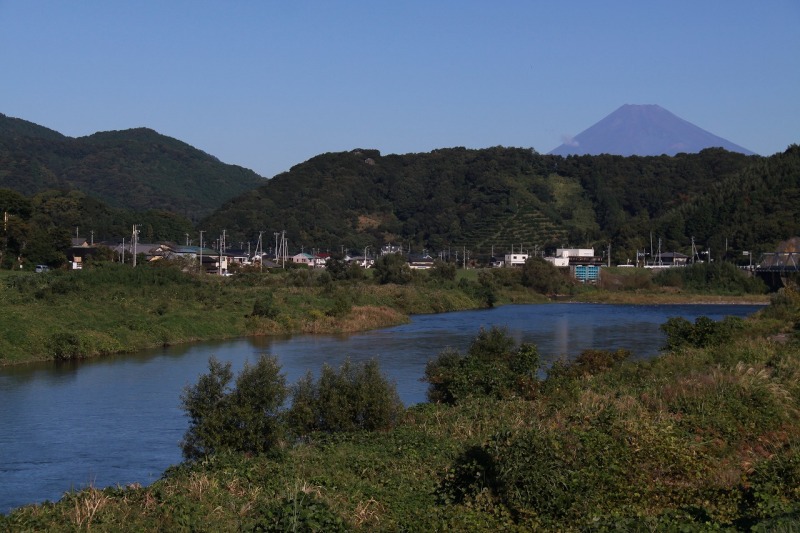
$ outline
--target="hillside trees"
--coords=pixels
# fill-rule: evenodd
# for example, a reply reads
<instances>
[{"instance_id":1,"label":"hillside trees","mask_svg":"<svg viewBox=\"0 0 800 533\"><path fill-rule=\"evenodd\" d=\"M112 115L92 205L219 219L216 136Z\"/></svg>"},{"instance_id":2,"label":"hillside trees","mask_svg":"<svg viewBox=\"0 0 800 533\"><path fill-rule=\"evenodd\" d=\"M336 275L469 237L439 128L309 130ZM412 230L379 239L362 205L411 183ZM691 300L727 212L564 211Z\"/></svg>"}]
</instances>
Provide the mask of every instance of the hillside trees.
<instances>
[{"instance_id":1,"label":"hillside trees","mask_svg":"<svg viewBox=\"0 0 800 533\"><path fill-rule=\"evenodd\" d=\"M112 208L100 201L76 190L46 190L30 198L10 190L0 188L0 210L7 219L0 228L1 266L8 269L17 257L24 262L57 266L65 261L65 255L70 245L70 237L78 232L82 237L91 238L94 242L111 241L115 243L129 235L133 224L140 225L142 242L153 242L164 241L181 242L186 234L193 235L194 231L189 220L172 212L155 210L139 213L128 210Z\"/></svg>"},{"instance_id":2,"label":"hillside trees","mask_svg":"<svg viewBox=\"0 0 800 533\"><path fill-rule=\"evenodd\" d=\"M260 185L264 180L252 171L239 167L222 163L215 158L182 142L145 128L100 133L80 138L70 138L31 123L1 115L0 120L0 187L11 188L31 197L48 189L77 189L114 207L138 210L163 209L196 220L208 214L226 200Z\"/></svg>"},{"instance_id":3,"label":"hillside trees","mask_svg":"<svg viewBox=\"0 0 800 533\"><path fill-rule=\"evenodd\" d=\"M684 206L705 197L721 181L731 179L760 164L762 158L712 149L672 157L570 156L545 156L526 149L497 147L479 150L448 148L420 154L381 155L376 151L357 150L319 155L270 180L263 187L230 202L202 224L212 232L224 227L238 239L250 239L265 229L286 229L290 242L332 248L360 248L400 242L436 250L457 247L472 250L473 256L488 255L492 247L503 249L513 244L549 248L563 246L596 246L611 242L615 253L627 258L643 247L650 232L663 239L665 249L686 249L693 232L716 236L725 213L716 208L696 217L688 216ZM746 178L733 191L747 186L751 178Z\"/></svg>"}]
</instances>

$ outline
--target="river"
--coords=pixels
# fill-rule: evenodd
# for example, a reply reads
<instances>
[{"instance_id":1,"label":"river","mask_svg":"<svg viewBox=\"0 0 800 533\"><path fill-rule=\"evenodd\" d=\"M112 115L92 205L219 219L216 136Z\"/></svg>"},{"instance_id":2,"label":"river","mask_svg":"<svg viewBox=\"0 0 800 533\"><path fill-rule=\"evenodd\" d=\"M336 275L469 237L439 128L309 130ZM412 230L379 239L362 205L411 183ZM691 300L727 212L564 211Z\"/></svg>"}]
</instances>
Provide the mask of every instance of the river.
<instances>
[{"instance_id":1,"label":"river","mask_svg":"<svg viewBox=\"0 0 800 533\"><path fill-rule=\"evenodd\" d=\"M545 365L560 357L573 357L585 348L630 349L636 359L656 356L665 339L658 326L674 315L693 320L702 314L718 320L726 315L745 316L761 308L753 305L665 305L643 306L561 303L553 304L503 306L496 309L413 316L409 324L351 335L274 338L252 338L178 346L76 362L31 364L0 369L0 514L23 504L58 500L65 491L91 486L100 487L138 483L144 486L158 479L167 467L182 461L179 444L188 424L180 407L180 392L206 371L210 355L232 363L234 372L263 352L276 355L290 384L310 370L316 373L325 362L337 367L347 357L359 362L376 356L383 371L395 381L401 398L406 405L425 401L425 384L421 382L426 362L447 346L464 351L481 327L504 326L517 341L536 343Z\"/></svg>"}]
</instances>

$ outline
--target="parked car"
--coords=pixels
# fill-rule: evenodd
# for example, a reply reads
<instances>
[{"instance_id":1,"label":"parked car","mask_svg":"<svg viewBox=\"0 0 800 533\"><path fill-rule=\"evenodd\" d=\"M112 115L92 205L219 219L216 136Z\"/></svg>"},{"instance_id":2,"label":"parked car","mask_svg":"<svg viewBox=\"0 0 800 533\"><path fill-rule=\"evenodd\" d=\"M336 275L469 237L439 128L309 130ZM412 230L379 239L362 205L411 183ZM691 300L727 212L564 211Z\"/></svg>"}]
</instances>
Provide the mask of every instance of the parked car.
<instances>
[{"instance_id":1,"label":"parked car","mask_svg":"<svg viewBox=\"0 0 800 533\"><path fill-rule=\"evenodd\" d=\"M46 265L36 265L35 270L36 273L43 273L49 271L49 267Z\"/></svg>"}]
</instances>

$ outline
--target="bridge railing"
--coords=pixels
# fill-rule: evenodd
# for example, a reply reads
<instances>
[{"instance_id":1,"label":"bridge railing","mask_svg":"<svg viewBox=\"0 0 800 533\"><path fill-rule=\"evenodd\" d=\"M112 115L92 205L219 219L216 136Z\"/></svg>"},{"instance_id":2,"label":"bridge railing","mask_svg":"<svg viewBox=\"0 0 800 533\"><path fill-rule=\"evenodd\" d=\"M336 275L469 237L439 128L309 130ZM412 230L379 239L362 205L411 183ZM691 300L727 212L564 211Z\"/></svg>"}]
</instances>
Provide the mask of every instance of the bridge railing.
<instances>
[{"instance_id":1,"label":"bridge railing","mask_svg":"<svg viewBox=\"0 0 800 533\"><path fill-rule=\"evenodd\" d=\"M763 272L795 272L800 271L800 252L769 252L763 254L756 266L755 270Z\"/></svg>"}]
</instances>

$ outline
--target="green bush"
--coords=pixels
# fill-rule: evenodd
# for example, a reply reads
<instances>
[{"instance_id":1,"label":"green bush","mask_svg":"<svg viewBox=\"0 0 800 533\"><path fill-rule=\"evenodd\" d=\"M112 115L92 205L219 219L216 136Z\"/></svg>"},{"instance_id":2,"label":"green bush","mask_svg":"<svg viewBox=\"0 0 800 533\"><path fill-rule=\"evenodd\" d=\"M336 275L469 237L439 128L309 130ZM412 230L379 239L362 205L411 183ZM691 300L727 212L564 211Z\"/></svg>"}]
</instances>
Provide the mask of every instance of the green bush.
<instances>
[{"instance_id":1,"label":"green bush","mask_svg":"<svg viewBox=\"0 0 800 533\"><path fill-rule=\"evenodd\" d=\"M605 350L588 349L581 352L578 357L571 361L553 365L548 374L548 380L563 377L572 379L587 375L595 375L609 370L618 363L630 358L631 354L629 350L620 349L615 351Z\"/></svg>"},{"instance_id":2,"label":"green bush","mask_svg":"<svg viewBox=\"0 0 800 533\"><path fill-rule=\"evenodd\" d=\"M800 322L800 291L792 287L786 287L781 289L771 296L770 303L761 313L765 317L796 322Z\"/></svg>"},{"instance_id":3,"label":"green bush","mask_svg":"<svg viewBox=\"0 0 800 533\"><path fill-rule=\"evenodd\" d=\"M89 340L85 336L72 332L61 332L50 335L49 341L50 351L55 360L68 360L85 358L90 354L91 348Z\"/></svg>"},{"instance_id":4,"label":"green bush","mask_svg":"<svg viewBox=\"0 0 800 533\"><path fill-rule=\"evenodd\" d=\"M412 281L412 272L405 259L401 254L388 254L382 256L376 260L373 267L376 280L381 284L386 284L390 283L397 284L406 284Z\"/></svg>"},{"instance_id":5,"label":"green bush","mask_svg":"<svg viewBox=\"0 0 800 533\"><path fill-rule=\"evenodd\" d=\"M741 317L725 317L722 321L716 322L704 315L696 319L694 324L682 317L673 317L659 327L666 334L667 340L664 349L671 350L685 346L700 347L706 347L729 342L735 333L743 329L745 323Z\"/></svg>"},{"instance_id":6,"label":"green bush","mask_svg":"<svg viewBox=\"0 0 800 533\"><path fill-rule=\"evenodd\" d=\"M494 327L488 330L482 329L471 344L465 356L452 349L446 349L435 359L427 362L424 379L429 384L427 395L429 401L437 403L456 404L471 396L481 396L501 399L514 397L533 398L538 382L539 355L535 346L528 344L522 344L516 348L514 341L503 328Z\"/></svg>"},{"instance_id":7,"label":"green bush","mask_svg":"<svg viewBox=\"0 0 800 533\"><path fill-rule=\"evenodd\" d=\"M260 517L248 530L253 531L283 533L281 532L295 531L311 533L316 532L329 533L352 531L337 513L332 511L329 505L312 494L307 494L299 491L291 496L282 498L277 502L258 510Z\"/></svg>"},{"instance_id":8,"label":"green bush","mask_svg":"<svg viewBox=\"0 0 800 533\"><path fill-rule=\"evenodd\" d=\"M394 427L398 422L404 409L397 393L395 384L383 375L375 359L359 364L352 364L349 359L337 370L325 364L317 381L310 372L292 388L292 405L287 415L291 429L300 436L314 431L335 432L384 430Z\"/></svg>"},{"instance_id":9,"label":"green bush","mask_svg":"<svg viewBox=\"0 0 800 533\"><path fill-rule=\"evenodd\" d=\"M671 286L696 291L710 291L728 294L762 294L767 292L767 287L760 278L753 276L752 277L729 262L714 262L712 263L698 263L682 268L676 268L664 269L653 278L654 283L661 286Z\"/></svg>"},{"instance_id":10,"label":"green bush","mask_svg":"<svg viewBox=\"0 0 800 533\"><path fill-rule=\"evenodd\" d=\"M258 297L254 303L251 316L262 317L275 320L280 313L280 309L276 304L274 300L274 296L272 292L265 292Z\"/></svg>"},{"instance_id":11,"label":"green bush","mask_svg":"<svg viewBox=\"0 0 800 533\"><path fill-rule=\"evenodd\" d=\"M531 257L524 264L522 270L522 277L521 281L524 286L532 289L537 292L544 294L553 294L562 292L567 285L567 278L559 269L549 262L539 257Z\"/></svg>"},{"instance_id":12,"label":"green bush","mask_svg":"<svg viewBox=\"0 0 800 533\"><path fill-rule=\"evenodd\" d=\"M456 276L456 265L451 262L446 262L436 258L432 267L429 272L431 279L441 281L439 282L448 281L454 281Z\"/></svg>"},{"instance_id":13,"label":"green bush","mask_svg":"<svg viewBox=\"0 0 800 533\"><path fill-rule=\"evenodd\" d=\"M241 452L255 454L275 452L283 436L283 425L279 415L288 393L284 376L280 374L280 367L274 357L262 355L254 366L246 365L236 379L234 388L229 387L233 377L230 363L221 364L214 356L209 361L209 373L202 375L196 385L186 387L181 397L183 408L189 418L189 427L181 445L186 459L198 459L222 452Z\"/></svg>"},{"instance_id":14,"label":"green bush","mask_svg":"<svg viewBox=\"0 0 800 533\"><path fill-rule=\"evenodd\" d=\"M350 297L345 294L340 293L335 296L333 303L330 308L326 311L326 315L339 318L344 316L351 312L352 308L352 302Z\"/></svg>"},{"instance_id":15,"label":"green bush","mask_svg":"<svg viewBox=\"0 0 800 533\"><path fill-rule=\"evenodd\" d=\"M510 509L519 520L536 516L541 523L569 524L578 525L591 515L600 516L626 499L631 486L627 466L633 458L626 441L605 423L604 427L572 428L558 434L537 429L528 429L520 431L502 430L480 448L471 447L458 457L441 484L438 492L445 502L456 503L469 502L486 490L495 502Z\"/></svg>"}]
</instances>

